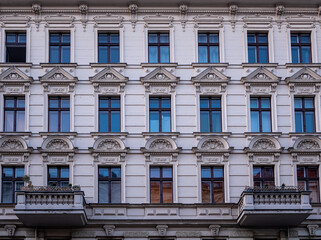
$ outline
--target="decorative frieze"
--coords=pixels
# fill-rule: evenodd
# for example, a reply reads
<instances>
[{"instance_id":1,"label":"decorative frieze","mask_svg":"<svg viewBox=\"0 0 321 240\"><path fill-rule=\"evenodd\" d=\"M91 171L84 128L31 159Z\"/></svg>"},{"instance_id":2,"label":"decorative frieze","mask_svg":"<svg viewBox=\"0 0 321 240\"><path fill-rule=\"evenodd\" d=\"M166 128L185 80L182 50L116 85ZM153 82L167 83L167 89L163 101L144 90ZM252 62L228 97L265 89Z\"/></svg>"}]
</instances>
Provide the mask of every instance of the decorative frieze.
<instances>
[{"instance_id":1,"label":"decorative frieze","mask_svg":"<svg viewBox=\"0 0 321 240\"><path fill-rule=\"evenodd\" d=\"M28 76L22 71L16 67L14 66L7 69L3 72L0 75L0 92L2 91L6 93L7 94L14 94L26 92L29 92L29 87L33 80L33 78Z\"/></svg>"},{"instance_id":2,"label":"decorative frieze","mask_svg":"<svg viewBox=\"0 0 321 240\"><path fill-rule=\"evenodd\" d=\"M1 138L0 139L0 157L1 161L8 163L20 163L27 160L29 156L33 149L32 148L27 146L27 144L24 139L18 136L5 136Z\"/></svg>"},{"instance_id":3,"label":"decorative frieze","mask_svg":"<svg viewBox=\"0 0 321 240\"><path fill-rule=\"evenodd\" d=\"M302 136L296 140L293 146L288 149L292 156L293 161L296 162L308 164L315 164L320 161L321 153L321 139L315 136Z\"/></svg>"},{"instance_id":4,"label":"decorative frieze","mask_svg":"<svg viewBox=\"0 0 321 240\"><path fill-rule=\"evenodd\" d=\"M295 94L310 94L317 93L320 91L321 81L321 76L311 69L307 67L305 67L300 70L290 77L285 78L285 82L289 85L290 89L290 91L294 93Z\"/></svg>"}]
</instances>

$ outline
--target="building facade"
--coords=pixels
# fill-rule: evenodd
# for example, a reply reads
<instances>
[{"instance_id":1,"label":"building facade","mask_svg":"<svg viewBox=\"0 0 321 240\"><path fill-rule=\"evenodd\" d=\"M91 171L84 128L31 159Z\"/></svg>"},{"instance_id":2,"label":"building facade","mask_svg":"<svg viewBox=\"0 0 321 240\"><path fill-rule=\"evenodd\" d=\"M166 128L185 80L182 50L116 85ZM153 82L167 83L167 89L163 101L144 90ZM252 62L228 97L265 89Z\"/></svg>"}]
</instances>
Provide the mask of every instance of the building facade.
<instances>
[{"instance_id":1,"label":"building facade","mask_svg":"<svg viewBox=\"0 0 321 240\"><path fill-rule=\"evenodd\" d=\"M156 3L146 0L135 3L120 1L109 3L101 1L42 1L35 3L19 0L0 2L0 169L1 173L0 236L4 239L129 239L133 240L186 239L321 239L320 175L321 133L321 49L320 8L316 0L305 3L297 0L265 3L246 0L232 3L223 0L213 3L201 0L184 3L175 0Z\"/></svg>"}]
</instances>

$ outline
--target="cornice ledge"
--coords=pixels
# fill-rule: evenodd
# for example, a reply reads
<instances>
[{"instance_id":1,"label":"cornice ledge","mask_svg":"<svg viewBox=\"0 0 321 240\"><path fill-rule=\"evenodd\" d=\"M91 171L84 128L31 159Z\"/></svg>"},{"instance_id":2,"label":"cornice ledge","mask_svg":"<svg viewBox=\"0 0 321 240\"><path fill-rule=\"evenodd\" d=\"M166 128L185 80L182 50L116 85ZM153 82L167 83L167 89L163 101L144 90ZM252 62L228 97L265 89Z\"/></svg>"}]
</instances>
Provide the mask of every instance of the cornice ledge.
<instances>
[{"instance_id":1,"label":"cornice ledge","mask_svg":"<svg viewBox=\"0 0 321 240\"><path fill-rule=\"evenodd\" d=\"M0 136L31 136L32 134L32 132L0 132Z\"/></svg>"},{"instance_id":2,"label":"cornice ledge","mask_svg":"<svg viewBox=\"0 0 321 240\"><path fill-rule=\"evenodd\" d=\"M140 66L144 68L145 67L153 68L156 67L172 67L176 68L178 65L178 63L141 63Z\"/></svg>"},{"instance_id":3,"label":"cornice ledge","mask_svg":"<svg viewBox=\"0 0 321 240\"><path fill-rule=\"evenodd\" d=\"M73 67L75 68L79 65L76 63L40 63L40 66L43 67L53 67L51 68L56 67Z\"/></svg>"},{"instance_id":4,"label":"cornice ledge","mask_svg":"<svg viewBox=\"0 0 321 240\"><path fill-rule=\"evenodd\" d=\"M198 67L198 68L205 67L203 68L212 67L225 67L225 68L229 66L229 63L193 63L191 65L193 68Z\"/></svg>"},{"instance_id":5,"label":"cornice ledge","mask_svg":"<svg viewBox=\"0 0 321 240\"><path fill-rule=\"evenodd\" d=\"M76 132L39 132L39 135L42 136L76 136L79 134Z\"/></svg>"},{"instance_id":6,"label":"cornice ledge","mask_svg":"<svg viewBox=\"0 0 321 240\"><path fill-rule=\"evenodd\" d=\"M249 67L247 68L252 67L256 68L261 67L271 67L275 68L278 67L278 63L242 63L241 66L244 67Z\"/></svg>"},{"instance_id":7,"label":"cornice ledge","mask_svg":"<svg viewBox=\"0 0 321 240\"><path fill-rule=\"evenodd\" d=\"M309 133L305 132L297 133L299 132L289 132L289 136L291 137L295 137L308 136L321 136L321 132L313 132Z\"/></svg>"},{"instance_id":8,"label":"cornice ledge","mask_svg":"<svg viewBox=\"0 0 321 240\"><path fill-rule=\"evenodd\" d=\"M176 137L180 135L180 132L142 132L142 135L145 136L176 136Z\"/></svg>"},{"instance_id":9,"label":"cornice ledge","mask_svg":"<svg viewBox=\"0 0 321 240\"><path fill-rule=\"evenodd\" d=\"M99 68L114 67L121 68L119 67L125 68L127 65L127 63L89 63L90 66L93 67Z\"/></svg>"},{"instance_id":10,"label":"cornice ledge","mask_svg":"<svg viewBox=\"0 0 321 240\"><path fill-rule=\"evenodd\" d=\"M244 134L246 137L251 136L269 136L280 137L282 134L282 132L244 132Z\"/></svg>"},{"instance_id":11,"label":"cornice ledge","mask_svg":"<svg viewBox=\"0 0 321 240\"><path fill-rule=\"evenodd\" d=\"M93 136L127 136L130 134L127 132L90 132L90 135Z\"/></svg>"}]
</instances>

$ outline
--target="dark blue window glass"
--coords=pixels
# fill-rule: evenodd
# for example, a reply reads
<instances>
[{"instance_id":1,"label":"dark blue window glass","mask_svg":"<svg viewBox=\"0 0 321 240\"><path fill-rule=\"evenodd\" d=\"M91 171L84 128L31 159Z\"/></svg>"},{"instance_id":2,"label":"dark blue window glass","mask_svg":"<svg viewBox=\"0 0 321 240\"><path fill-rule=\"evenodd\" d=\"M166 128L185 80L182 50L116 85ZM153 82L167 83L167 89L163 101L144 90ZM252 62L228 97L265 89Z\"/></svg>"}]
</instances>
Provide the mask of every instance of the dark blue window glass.
<instances>
[{"instance_id":1,"label":"dark blue window glass","mask_svg":"<svg viewBox=\"0 0 321 240\"><path fill-rule=\"evenodd\" d=\"M221 118L221 99L217 97L203 97L201 98L200 99L200 131L203 132L221 132L222 127Z\"/></svg>"},{"instance_id":2,"label":"dark blue window glass","mask_svg":"<svg viewBox=\"0 0 321 240\"><path fill-rule=\"evenodd\" d=\"M120 115L120 98L116 97L101 97L99 100L99 131L102 132L120 132L120 124L121 120Z\"/></svg>"},{"instance_id":3,"label":"dark blue window glass","mask_svg":"<svg viewBox=\"0 0 321 240\"><path fill-rule=\"evenodd\" d=\"M69 183L69 167L63 166L49 166L48 169L48 185L51 186L68 187Z\"/></svg>"},{"instance_id":4,"label":"dark blue window glass","mask_svg":"<svg viewBox=\"0 0 321 240\"><path fill-rule=\"evenodd\" d=\"M6 62L17 63L25 63L26 61L26 33L20 32L7 32L6 35Z\"/></svg>"},{"instance_id":5,"label":"dark blue window glass","mask_svg":"<svg viewBox=\"0 0 321 240\"><path fill-rule=\"evenodd\" d=\"M4 97L4 131L9 132L21 132L25 131L25 102L24 97Z\"/></svg>"},{"instance_id":6,"label":"dark blue window glass","mask_svg":"<svg viewBox=\"0 0 321 240\"><path fill-rule=\"evenodd\" d=\"M295 131L298 132L315 132L315 121L314 98L304 97L296 97L295 99L294 97L295 117Z\"/></svg>"},{"instance_id":7,"label":"dark blue window glass","mask_svg":"<svg viewBox=\"0 0 321 240\"><path fill-rule=\"evenodd\" d=\"M167 33L149 33L148 36L148 62L151 63L169 63L170 52L169 45L169 34Z\"/></svg>"},{"instance_id":8,"label":"dark blue window glass","mask_svg":"<svg viewBox=\"0 0 321 240\"><path fill-rule=\"evenodd\" d=\"M117 33L99 33L98 36L98 62L101 63L119 63L119 34Z\"/></svg>"},{"instance_id":9,"label":"dark blue window glass","mask_svg":"<svg viewBox=\"0 0 321 240\"><path fill-rule=\"evenodd\" d=\"M154 97L149 99L149 105L150 126L150 132L170 132L171 130L171 107L170 98L166 97Z\"/></svg>"},{"instance_id":10,"label":"dark blue window glass","mask_svg":"<svg viewBox=\"0 0 321 240\"><path fill-rule=\"evenodd\" d=\"M121 168L119 167L99 167L98 182L98 187L99 191L98 192L99 203L120 203L121 201Z\"/></svg>"},{"instance_id":11,"label":"dark blue window glass","mask_svg":"<svg viewBox=\"0 0 321 240\"><path fill-rule=\"evenodd\" d=\"M248 33L248 62L251 63L268 63L269 59L268 58L268 35L265 33Z\"/></svg>"},{"instance_id":12,"label":"dark blue window glass","mask_svg":"<svg viewBox=\"0 0 321 240\"><path fill-rule=\"evenodd\" d=\"M251 123L251 131L254 132L271 132L271 113L270 98L262 97L253 97L250 99Z\"/></svg>"},{"instance_id":13,"label":"dark blue window glass","mask_svg":"<svg viewBox=\"0 0 321 240\"><path fill-rule=\"evenodd\" d=\"M49 120L48 118L49 126L49 132L69 132L70 130L70 102L69 97L49 97L49 110L48 108L49 116Z\"/></svg>"},{"instance_id":14,"label":"dark blue window glass","mask_svg":"<svg viewBox=\"0 0 321 240\"><path fill-rule=\"evenodd\" d=\"M49 62L52 63L70 63L70 34L68 33L50 33L49 40Z\"/></svg>"},{"instance_id":15,"label":"dark blue window glass","mask_svg":"<svg viewBox=\"0 0 321 240\"><path fill-rule=\"evenodd\" d=\"M24 167L14 167L4 166L2 169L2 191L1 202L4 203L12 203L16 202L16 191L20 190L21 187L24 186L24 180L23 182L22 178L24 175Z\"/></svg>"},{"instance_id":16,"label":"dark blue window glass","mask_svg":"<svg viewBox=\"0 0 321 240\"><path fill-rule=\"evenodd\" d=\"M292 63L311 63L311 46L310 33L291 33L291 49L292 59Z\"/></svg>"},{"instance_id":17,"label":"dark blue window glass","mask_svg":"<svg viewBox=\"0 0 321 240\"><path fill-rule=\"evenodd\" d=\"M219 61L219 41L218 34L214 33L199 33L198 36L198 62L201 63L218 63Z\"/></svg>"}]
</instances>

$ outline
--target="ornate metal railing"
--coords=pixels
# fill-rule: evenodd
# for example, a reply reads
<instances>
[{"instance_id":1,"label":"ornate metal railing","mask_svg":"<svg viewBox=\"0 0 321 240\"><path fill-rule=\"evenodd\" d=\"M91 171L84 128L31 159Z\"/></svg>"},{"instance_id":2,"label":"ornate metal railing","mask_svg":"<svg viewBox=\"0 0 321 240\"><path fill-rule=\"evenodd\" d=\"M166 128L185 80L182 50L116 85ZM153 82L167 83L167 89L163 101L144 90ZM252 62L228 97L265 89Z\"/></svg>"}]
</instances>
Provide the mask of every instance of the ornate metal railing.
<instances>
[{"instance_id":1,"label":"ornate metal railing","mask_svg":"<svg viewBox=\"0 0 321 240\"><path fill-rule=\"evenodd\" d=\"M299 192L304 191L304 189L303 187L293 186L266 186L260 187L256 186L252 187L246 186L244 191L249 192L283 192L281 191L288 192Z\"/></svg>"},{"instance_id":2,"label":"ornate metal railing","mask_svg":"<svg viewBox=\"0 0 321 240\"><path fill-rule=\"evenodd\" d=\"M65 187L55 186L24 186L20 188L21 191L32 192L66 192L81 191L80 186L69 186Z\"/></svg>"}]
</instances>

